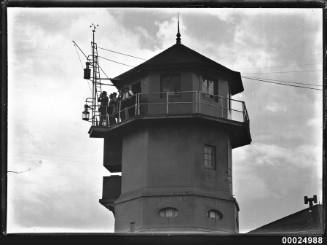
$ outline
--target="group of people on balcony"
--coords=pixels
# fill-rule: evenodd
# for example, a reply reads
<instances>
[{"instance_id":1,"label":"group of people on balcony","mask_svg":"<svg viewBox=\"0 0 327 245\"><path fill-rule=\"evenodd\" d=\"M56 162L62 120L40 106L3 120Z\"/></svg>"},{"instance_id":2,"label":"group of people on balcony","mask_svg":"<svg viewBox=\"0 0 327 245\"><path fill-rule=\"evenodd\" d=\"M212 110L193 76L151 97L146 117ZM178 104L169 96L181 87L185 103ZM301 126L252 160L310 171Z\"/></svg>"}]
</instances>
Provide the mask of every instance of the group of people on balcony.
<instances>
[{"instance_id":1,"label":"group of people on balcony","mask_svg":"<svg viewBox=\"0 0 327 245\"><path fill-rule=\"evenodd\" d=\"M98 101L100 104L99 108L100 118L100 126L111 126L119 122L125 121L129 118L134 116L135 109L133 105L135 104L135 98L134 94L129 86L125 86L120 92L119 90L119 96L116 92L110 93L109 98L106 91L101 92L100 97L99 95Z\"/></svg>"}]
</instances>

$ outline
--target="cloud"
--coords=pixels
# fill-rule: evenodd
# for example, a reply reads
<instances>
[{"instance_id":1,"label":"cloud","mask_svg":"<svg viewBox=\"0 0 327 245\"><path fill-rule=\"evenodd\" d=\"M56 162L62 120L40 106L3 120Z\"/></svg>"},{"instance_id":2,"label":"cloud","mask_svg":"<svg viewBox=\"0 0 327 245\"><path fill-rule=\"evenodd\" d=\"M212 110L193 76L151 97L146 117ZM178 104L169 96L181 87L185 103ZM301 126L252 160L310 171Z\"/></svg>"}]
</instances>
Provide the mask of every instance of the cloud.
<instances>
[{"instance_id":1,"label":"cloud","mask_svg":"<svg viewBox=\"0 0 327 245\"><path fill-rule=\"evenodd\" d=\"M315 37L317 32L321 32L322 27L317 18L311 18L320 13L311 12L307 11L304 15L302 11L297 12L295 9L293 12L289 13L282 12L268 13L258 13L253 15L249 15L242 18L236 18L241 21L237 28L243 32L243 43L247 45L252 50L260 50L270 54L271 62L281 65L288 66L291 64L296 64L300 65L308 62L308 58L312 57L312 54L317 51L316 44L321 41Z\"/></svg>"},{"instance_id":2,"label":"cloud","mask_svg":"<svg viewBox=\"0 0 327 245\"><path fill-rule=\"evenodd\" d=\"M248 226L250 230L304 208L302 201L304 196L317 194L320 201L322 197L321 185L322 186L321 172L322 174L321 163L321 154L317 155L317 151L321 151L321 146L303 145L297 146L281 147L276 145L252 144L252 145L239 149L233 151L233 159L234 169L233 173L234 183L234 193L240 205L240 220L242 229ZM279 207L283 204L283 208Z\"/></svg>"},{"instance_id":3,"label":"cloud","mask_svg":"<svg viewBox=\"0 0 327 245\"><path fill-rule=\"evenodd\" d=\"M26 161L36 161L41 158L42 165L27 172L17 175L8 175L8 196L8 214L12 219L9 220L8 227L9 232L14 231L27 232L36 227L39 227L38 232L52 231L52 229L77 229L87 231L97 230L98 231L108 231L112 230L113 224L112 214L99 204L98 200L101 196L103 170L101 164L95 165L93 161L100 162L90 157L82 157L85 153L79 157L76 153L66 156L67 152L60 151L53 154L35 154L29 153L16 156L9 155L10 169L15 162L20 161L19 167L31 165Z\"/></svg>"},{"instance_id":4,"label":"cloud","mask_svg":"<svg viewBox=\"0 0 327 245\"><path fill-rule=\"evenodd\" d=\"M277 103L274 103L266 105L265 109L272 112L286 112L286 108L283 106Z\"/></svg>"},{"instance_id":5,"label":"cloud","mask_svg":"<svg viewBox=\"0 0 327 245\"><path fill-rule=\"evenodd\" d=\"M204 44L211 44L215 47L224 46L229 46L230 43L233 43L235 33L236 25L230 21L222 20L217 16L207 15L209 16L202 15L190 14L186 14L183 18L183 24L188 27L185 31L190 36L198 40ZM205 26L205 31L202 30Z\"/></svg>"},{"instance_id":6,"label":"cloud","mask_svg":"<svg viewBox=\"0 0 327 245\"><path fill-rule=\"evenodd\" d=\"M121 24L128 32L133 33L138 37L139 47L142 49L149 49L155 51L162 48L162 41L156 34L158 33L160 24L161 23L175 15L171 13L167 13L154 9L148 10L142 9L128 10L117 9L119 10L112 9L108 9L108 13L113 15Z\"/></svg>"}]
</instances>

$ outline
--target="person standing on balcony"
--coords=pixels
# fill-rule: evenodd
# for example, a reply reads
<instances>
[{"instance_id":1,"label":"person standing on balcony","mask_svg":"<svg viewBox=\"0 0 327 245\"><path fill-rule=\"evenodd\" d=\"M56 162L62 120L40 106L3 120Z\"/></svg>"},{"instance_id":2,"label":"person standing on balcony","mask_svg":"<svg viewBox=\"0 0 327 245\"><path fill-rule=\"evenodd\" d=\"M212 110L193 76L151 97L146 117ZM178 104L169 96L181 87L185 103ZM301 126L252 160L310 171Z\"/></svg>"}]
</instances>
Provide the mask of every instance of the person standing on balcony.
<instances>
[{"instance_id":1,"label":"person standing on balcony","mask_svg":"<svg viewBox=\"0 0 327 245\"><path fill-rule=\"evenodd\" d=\"M100 102L99 113L100 111L100 126L107 126L108 124L107 115L107 111L109 99L106 91L102 91L98 99L98 102ZM105 122L105 125L103 125L103 122Z\"/></svg>"},{"instance_id":2,"label":"person standing on balcony","mask_svg":"<svg viewBox=\"0 0 327 245\"><path fill-rule=\"evenodd\" d=\"M108 109L109 119L110 126L115 124L116 122L116 118L118 118L117 109L117 93L113 92L115 93L110 94L109 98L110 98Z\"/></svg>"},{"instance_id":3,"label":"person standing on balcony","mask_svg":"<svg viewBox=\"0 0 327 245\"><path fill-rule=\"evenodd\" d=\"M131 117L133 116L134 108L132 107L133 105L133 97L134 95L130 88L130 86L126 86L123 88L122 95L122 99L121 97L122 103L121 101L122 113L122 121L124 121L127 117Z\"/></svg>"}]
</instances>

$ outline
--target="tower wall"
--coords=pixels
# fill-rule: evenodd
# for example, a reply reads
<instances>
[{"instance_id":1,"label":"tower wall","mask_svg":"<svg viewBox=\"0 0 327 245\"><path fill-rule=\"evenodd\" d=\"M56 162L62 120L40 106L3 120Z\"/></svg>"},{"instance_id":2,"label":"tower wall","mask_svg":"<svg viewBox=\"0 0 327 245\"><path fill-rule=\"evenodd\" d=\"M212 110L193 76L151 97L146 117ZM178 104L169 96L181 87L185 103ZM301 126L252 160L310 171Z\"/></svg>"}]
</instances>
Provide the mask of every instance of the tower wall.
<instances>
[{"instance_id":1,"label":"tower wall","mask_svg":"<svg viewBox=\"0 0 327 245\"><path fill-rule=\"evenodd\" d=\"M148 158L149 163L146 171L148 172L147 187L156 188L167 188L182 187L195 188L210 191L225 193L225 195L229 195L228 190L227 176L226 173L229 159L228 154L231 149L229 145L229 138L228 133L218 128L207 125L200 125L199 124L180 121L168 124L163 122L155 125L147 129L149 133ZM216 169L206 169L203 163L203 151L204 145L211 145L216 147Z\"/></svg>"},{"instance_id":2,"label":"tower wall","mask_svg":"<svg viewBox=\"0 0 327 245\"><path fill-rule=\"evenodd\" d=\"M148 172L146 170L148 164L149 140L149 134L148 130L137 129L131 132L123 137L122 158L122 194L131 193L146 187L147 183L147 176Z\"/></svg>"},{"instance_id":3,"label":"tower wall","mask_svg":"<svg viewBox=\"0 0 327 245\"><path fill-rule=\"evenodd\" d=\"M116 209L115 232L128 232L132 231L139 232L215 232L221 234L226 234L237 233L238 229L236 221L236 217L238 217L238 211L233 200L227 200L209 197L193 195L175 195L168 196L161 195L155 196L146 196L133 199L132 200L116 204ZM159 213L162 207L175 207L178 211L178 217L170 218L161 217ZM219 210L223 215L222 219L217 220L208 218L208 210L212 209ZM131 223L134 223L134 230L131 230Z\"/></svg>"},{"instance_id":4,"label":"tower wall","mask_svg":"<svg viewBox=\"0 0 327 245\"><path fill-rule=\"evenodd\" d=\"M231 193L230 184L231 179L228 178L228 166L230 161L231 149L228 133L221 129L214 126L190 123L185 120L168 123L164 120L154 123L150 126L137 128L123 138L122 171L122 194L115 203L115 232L144 231L204 231L235 232L237 212L236 205ZM216 169L207 169L204 165L203 150L205 143L216 147ZM166 218L159 215L160 208L172 207L178 209L178 215L173 218ZM223 218L219 220L213 220L208 217L208 212L211 208L223 213Z\"/></svg>"}]
</instances>

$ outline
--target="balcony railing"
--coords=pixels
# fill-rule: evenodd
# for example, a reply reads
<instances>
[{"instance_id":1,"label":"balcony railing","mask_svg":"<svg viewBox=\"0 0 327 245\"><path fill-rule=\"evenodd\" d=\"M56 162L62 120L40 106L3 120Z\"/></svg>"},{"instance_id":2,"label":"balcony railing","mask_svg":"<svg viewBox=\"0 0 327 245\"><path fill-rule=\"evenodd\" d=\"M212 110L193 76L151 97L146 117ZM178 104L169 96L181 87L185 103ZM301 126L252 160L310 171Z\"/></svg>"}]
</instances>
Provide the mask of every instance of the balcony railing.
<instances>
[{"instance_id":1,"label":"balcony railing","mask_svg":"<svg viewBox=\"0 0 327 245\"><path fill-rule=\"evenodd\" d=\"M137 118L152 117L163 117L180 116L194 114L200 114L218 119L230 120L243 123L249 121L245 103L241 101L204 93L197 91L184 91L182 92L145 93L138 93L126 100L120 101L118 100L112 114L104 113L99 113L99 106L94 116L91 120L93 126L100 126L111 127Z\"/></svg>"}]
</instances>

